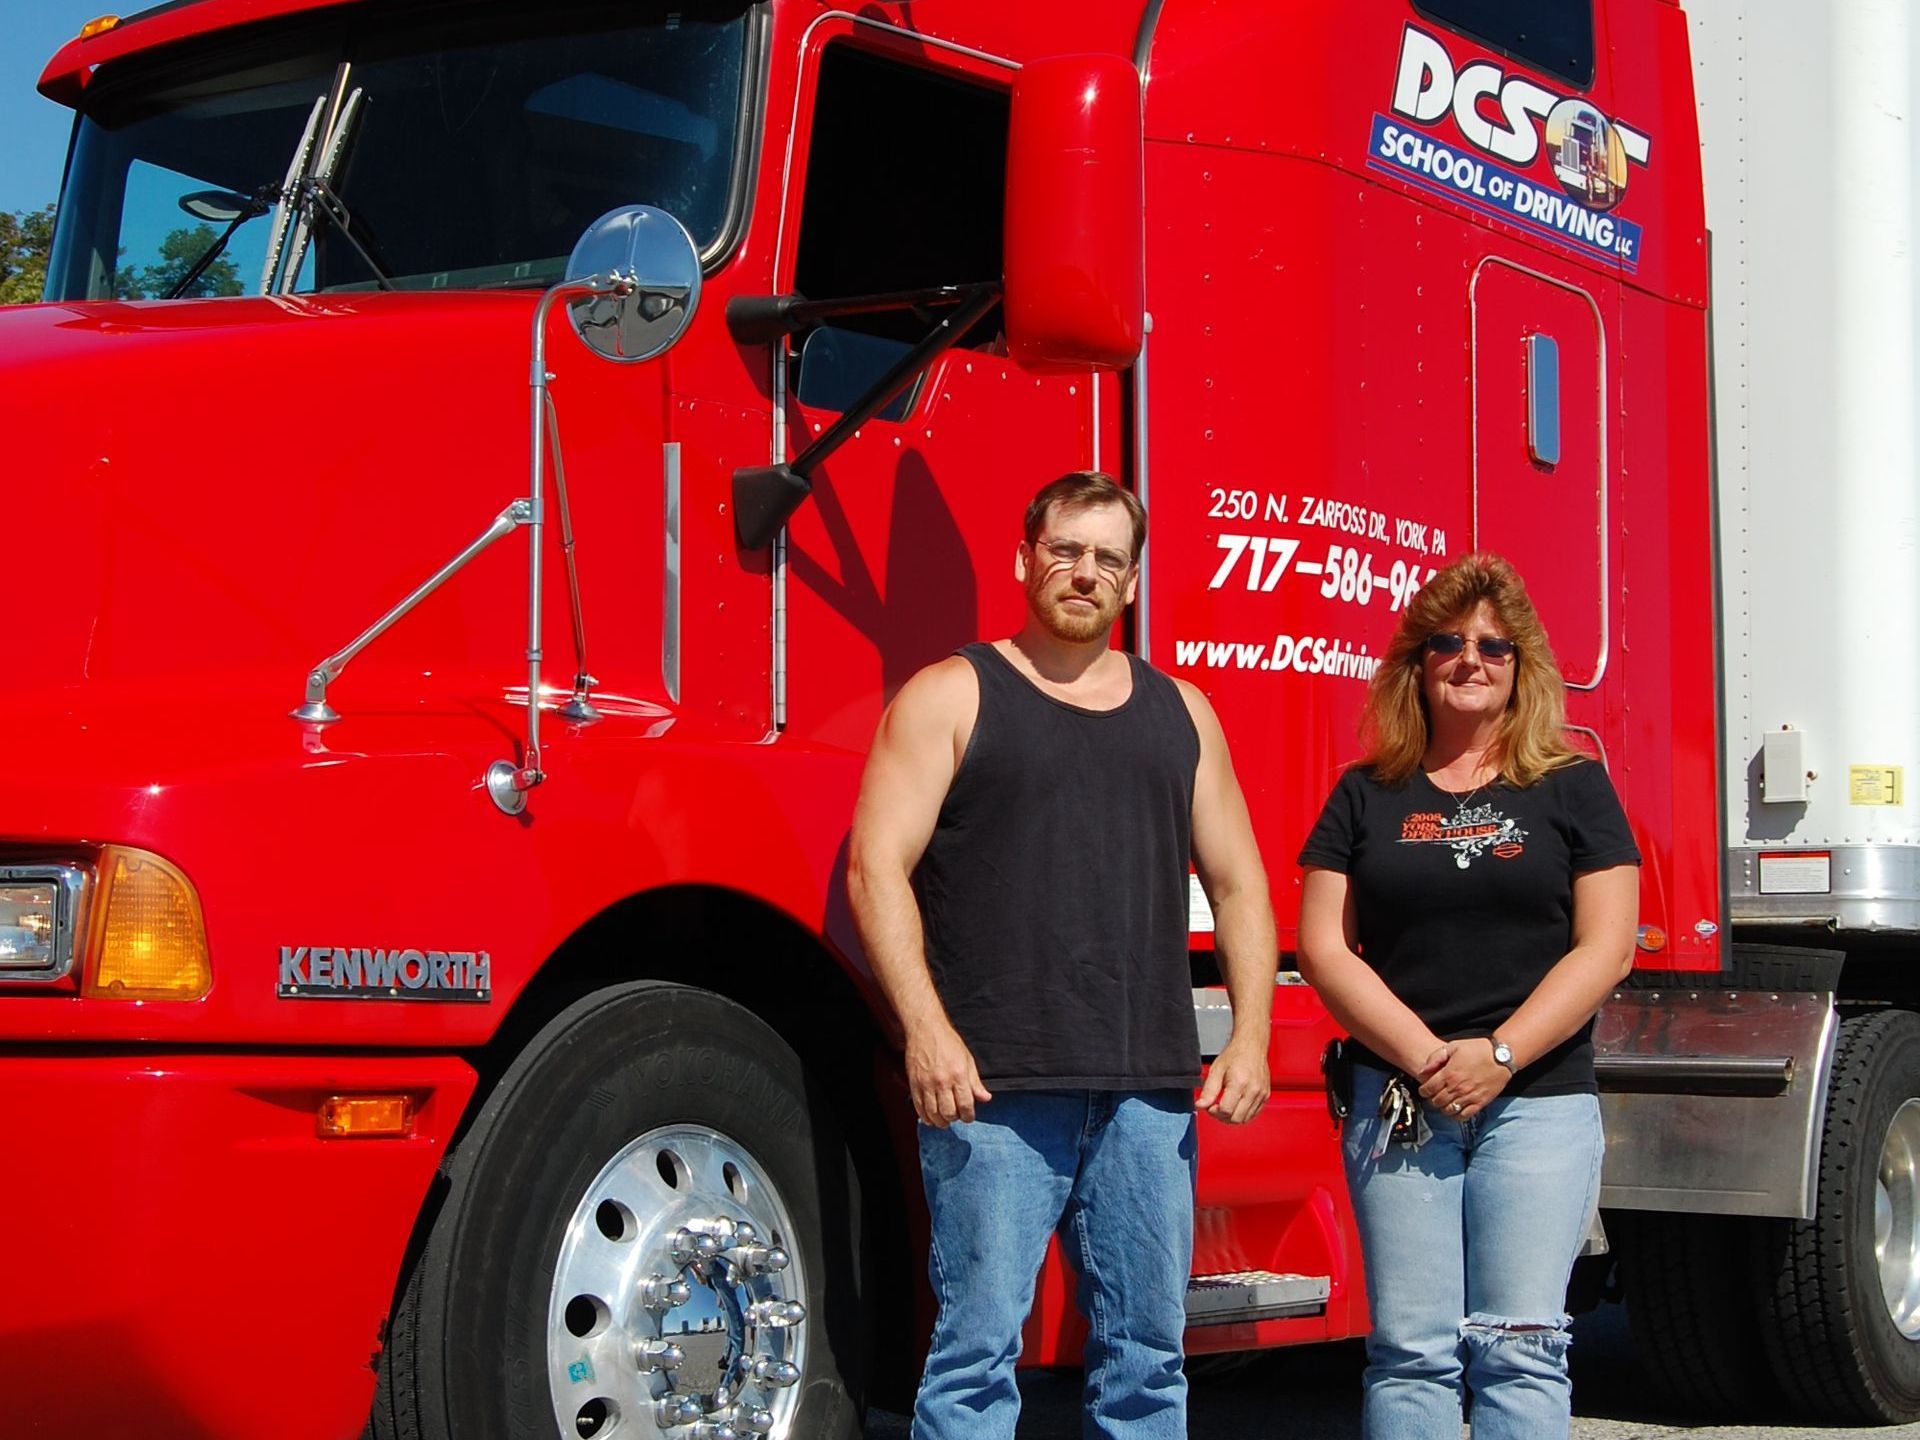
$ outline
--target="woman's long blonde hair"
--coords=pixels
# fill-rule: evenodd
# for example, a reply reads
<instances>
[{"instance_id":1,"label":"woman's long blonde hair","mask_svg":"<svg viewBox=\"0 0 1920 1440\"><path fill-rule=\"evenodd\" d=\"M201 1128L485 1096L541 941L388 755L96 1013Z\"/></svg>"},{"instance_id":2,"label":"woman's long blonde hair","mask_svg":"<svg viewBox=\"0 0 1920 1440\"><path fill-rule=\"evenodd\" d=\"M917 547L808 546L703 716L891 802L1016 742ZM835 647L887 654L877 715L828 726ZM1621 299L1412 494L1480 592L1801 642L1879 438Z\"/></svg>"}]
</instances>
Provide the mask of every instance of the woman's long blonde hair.
<instances>
[{"instance_id":1,"label":"woman's long blonde hair","mask_svg":"<svg viewBox=\"0 0 1920 1440\"><path fill-rule=\"evenodd\" d=\"M1427 637L1462 625L1482 601L1487 602L1516 646L1514 687L1491 753L1503 779L1516 786L1530 786L1550 770L1581 758L1566 742L1564 686L1544 629L1516 569L1500 556L1483 551L1465 557L1437 573L1410 601L1372 678L1361 720L1361 737L1368 751L1365 761L1384 782L1399 783L1418 770L1431 736L1422 672Z\"/></svg>"}]
</instances>

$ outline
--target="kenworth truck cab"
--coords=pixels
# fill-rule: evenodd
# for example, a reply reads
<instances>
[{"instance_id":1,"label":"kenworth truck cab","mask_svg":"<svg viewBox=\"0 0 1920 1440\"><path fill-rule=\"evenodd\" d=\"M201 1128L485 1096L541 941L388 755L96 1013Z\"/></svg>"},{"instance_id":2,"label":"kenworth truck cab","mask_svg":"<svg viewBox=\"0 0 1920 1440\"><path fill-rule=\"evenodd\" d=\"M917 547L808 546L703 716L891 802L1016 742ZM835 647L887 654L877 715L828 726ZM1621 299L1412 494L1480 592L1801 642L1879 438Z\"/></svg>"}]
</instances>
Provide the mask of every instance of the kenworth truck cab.
<instances>
[{"instance_id":1,"label":"kenworth truck cab","mask_svg":"<svg viewBox=\"0 0 1920 1440\"><path fill-rule=\"evenodd\" d=\"M927 1322L923 1215L896 1034L852 933L843 872L862 754L885 703L916 668L1020 619L1009 568L1025 498L1065 469L1109 469L1147 499L1153 534L1122 643L1207 689L1224 719L1292 947L1297 846L1354 741L1359 699L1399 608L1450 556L1493 547L1528 574L1567 676L1573 729L1614 774L1644 853L1642 970L1602 1017L1611 1140L1604 1228L1654 1257L1703 1212L1811 1223L1832 986L1801 982L1761 1034L1738 1008L1720 861L1708 431L1708 264L1686 18L1670 0L1370 0L1342 7L1149 3L469 4L446 0L185 0L93 26L51 60L40 88L77 112L45 303L0 314L15 626L0 721L13 761L0 814L0 1076L13 1119L0 1277L0 1388L13 1431L54 1433L83 1405L101 1432L166 1437L855 1436L866 1400L910 1389ZM1274 1102L1253 1126L1204 1130L1189 1349L1199 1354L1353 1336L1367 1327L1360 1257L1318 1069L1333 1023L1290 969L1274 993ZM1025 1357L1070 1364L1082 1335L1058 1254L1043 1269ZM1227 1034L1204 894L1193 891L1194 1020L1209 1055ZM1864 1404L1912 1414L1920 1400L1876 1379ZM1663 1304L1663 1266L1643 1261L1628 1283Z\"/></svg>"}]
</instances>

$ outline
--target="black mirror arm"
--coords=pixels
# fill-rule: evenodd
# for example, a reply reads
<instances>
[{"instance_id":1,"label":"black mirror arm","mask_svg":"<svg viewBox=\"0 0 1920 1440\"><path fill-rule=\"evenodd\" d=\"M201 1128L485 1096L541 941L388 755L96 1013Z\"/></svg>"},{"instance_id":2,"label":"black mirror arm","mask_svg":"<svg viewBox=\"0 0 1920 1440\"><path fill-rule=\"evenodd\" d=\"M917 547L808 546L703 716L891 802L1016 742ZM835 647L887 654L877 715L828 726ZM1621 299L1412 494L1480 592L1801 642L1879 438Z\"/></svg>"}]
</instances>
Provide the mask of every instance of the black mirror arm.
<instances>
[{"instance_id":1,"label":"black mirror arm","mask_svg":"<svg viewBox=\"0 0 1920 1440\"><path fill-rule=\"evenodd\" d=\"M958 308L940 322L791 462L735 470L733 492L737 536L742 547L752 550L768 546L811 491L811 474L842 444L913 382L999 302L1001 287L996 281L984 284L843 301L805 302L796 297L772 297L774 305L790 301L789 316L806 307L809 317L773 331L774 336L839 315L911 308L919 305L957 303ZM729 326L738 340L742 328L734 323L736 299L728 307ZM764 307L767 301L747 302Z\"/></svg>"},{"instance_id":2,"label":"black mirror arm","mask_svg":"<svg viewBox=\"0 0 1920 1440\"><path fill-rule=\"evenodd\" d=\"M972 299L980 285L953 285L819 301L809 300L801 294L733 297L726 306L726 320L730 334L740 344L761 344L807 329L822 322L857 315L937 308L962 304Z\"/></svg>"},{"instance_id":3,"label":"black mirror arm","mask_svg":"<svg viewBox=\"0 0 1920 1440\"><path fill-rule=\"evenodd\" d=\"M244 208L232 216L222 234L206 247L184 276L172 287L164 298L171 300L183 297L223 252L240 226L252 218L266 213L272 206L264 189L252 197L243 197Z\"/></svg>"}]
</instances>

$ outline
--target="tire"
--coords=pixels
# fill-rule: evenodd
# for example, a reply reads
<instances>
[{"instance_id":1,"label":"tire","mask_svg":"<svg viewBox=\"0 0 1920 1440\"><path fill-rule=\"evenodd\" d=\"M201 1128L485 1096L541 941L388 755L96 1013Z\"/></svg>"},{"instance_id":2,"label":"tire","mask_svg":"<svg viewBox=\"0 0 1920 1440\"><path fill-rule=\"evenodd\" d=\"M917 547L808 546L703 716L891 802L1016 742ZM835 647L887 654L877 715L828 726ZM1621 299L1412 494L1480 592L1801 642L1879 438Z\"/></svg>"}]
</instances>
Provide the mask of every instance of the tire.
<instances>
[{"instance_id":1,"label":"tire","mask_svg":"<svg viewBox=\"0 0 1920 1440\"><path fill-rule=\"evenodd\" d=\"M451 1162L446 1198L398 1301L380 1363L371 1433L379 1440L532 1440L720 1436L727 1425L744 1440L859 1440L867 1340L861 1294L858 1180L829 1105L813 1090L793 1050L746 1009L705 991L645 981L602 990L574 1004L540 1031L496 1085Z\"/></svg>"},{"instance_id":2,"label":"tire","mask_svg":"<svg viewBox=\"0 0 1920 1440\"><path fill-rule=\"evenodd\" d=\"M1727 1420L1761 1412L1779 1396L1764 1365L1752 1292L1751 1221L1726 1216L1634 1211L1608 1211L1604 1222L1618 1260L1635 1352L1655 1406L1676 1414Z\"/></svg>"},{"instance_id":3,"label":"tire","mask_svg":"<svg viewBox=\"0 0 1920 1440\"><path fill-rule=\"evenodd\" d=\"M1808 1414L1839 1422L1889 1423L1920 1419L1920 1015L1886 1010L1842 1023L1829 1086L1814 1219L1781 1224L1777 1241L1761 1254L1766 1352L1790 1398ZM1884 1266L1876 1237L1876 1222L1886 1227Z\"/></svg>"}]
</instances>

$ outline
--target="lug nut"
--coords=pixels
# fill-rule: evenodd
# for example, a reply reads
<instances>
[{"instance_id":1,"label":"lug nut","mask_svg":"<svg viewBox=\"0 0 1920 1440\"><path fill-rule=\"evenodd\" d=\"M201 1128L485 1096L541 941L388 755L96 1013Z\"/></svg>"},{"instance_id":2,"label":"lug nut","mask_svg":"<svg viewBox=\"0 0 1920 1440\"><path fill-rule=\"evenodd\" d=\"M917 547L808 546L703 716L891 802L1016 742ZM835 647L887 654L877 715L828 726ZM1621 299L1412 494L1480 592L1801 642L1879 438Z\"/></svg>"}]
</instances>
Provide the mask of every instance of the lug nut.
<instances>
[{"instance_id":1,"label":"lug nut","mask_svg":"<svg viewBox=\"0 0 1920 1440\"><path fill-rule=\"evenodd\" d=\"M798 1325L806 1319L806 1307L801 1302L773 1299L756 1302L750 1307L748 1314L753 1323L776 1328Z\"/></svg>"},{"instance_id":2,"label":"lug nut","mask_svg":"<svg viewBox=\"0 0 1920 1440\"><path fill-rule=\"evenodd\" d=\"M670 1392L656 1400L654 1410L656 1423L659 1428L668 1429L691 1424L701 1419L704 1412L700 1402L695 1398L674 1392Z\"/></svg>"},{"instance_id":3,"label":"lug nut","mask_svg":"<svg viewBox=\"0 0 1920 1440\"><path fill-rule=\"evenodd\" d=\"M761 1408L747 1409L742 1406L742 1413L736 1413L735 1426L743 1434L753 1436L764 1436L770 1433L774 1424L772 1411Z\"/></svg>"},{"instance_id":4,"label":"lug nut","mask_svg":"<svg viewBox=\"0 0 1920 1440\"><path fill-rule=\"evenodd\" d=\"M691 1289L684 1280L656 1274L648 1278L641 1287L641 1297L644 1308L655 1313L661 1313L687 1303L691 1296Z\"/></svg>"},{"instance_id":5,"label":"lug nut","mask_svg":"<svg viewBox=\"0 0 1920 1440\"><path fill-rule=\"evenodd\" d=\"M691 1432L692 1440L739 1440L738 1432L725 1418L711 1420L705 1420L695 1425Z\"/></svg>"},{"instance_id":6,"label":"lug nut","mask_svg":"<svg viewBox=\"0 0 1920 1440\"><path fill-rule=\"evenodd\" d=\"M684 1351L678 1344L660 1339L647 1339L636 1342L634 1349L635 1364L643 1371L650 1373L677 1368L684 1363Z\"/></svg>"},{"instance_id":7,"label":"lug nut","mask_svg":"<svg viewBox=\"0 0 1920 1440\"><path fill-rule=\"evenodd\" d=\"M697 1234L682 1226L676 1233L672 1242L672 1257L677 1264L695 1263L707 1261L720 1251L720 1243L714 1235L705 1233Z\"/></svg>"},{"instance_id":8,"label":"lug nut","mask_svg":"<svg viewBox=\"0 0 1920 1440\"><path fill-rule=\"evenodd\" d=\"M755 1358L751 1368L751 1374L756 1382L784 1389L794 1385L801 1376L796 1366L767 1355L762 1355Z\"/></svg>"},{"instance_id":9,"label":"lug nut","mask_svg":"<svg viewBox=\"0 0 1920 1440\"><path fill-rule=\"evenodd\" d=\"M734 1263L748 1276L783 1272L790 1265L790 1255L781 1247L750 1244L738 1247L733 1253Z\"/></svg>"}]
</instances>

